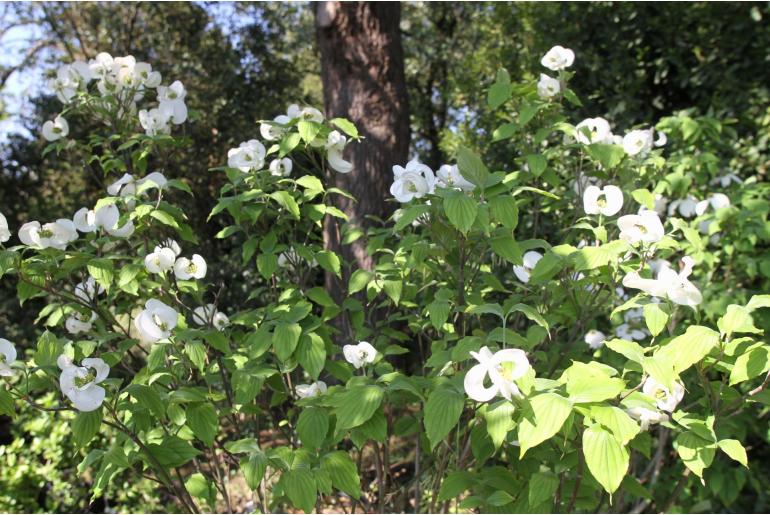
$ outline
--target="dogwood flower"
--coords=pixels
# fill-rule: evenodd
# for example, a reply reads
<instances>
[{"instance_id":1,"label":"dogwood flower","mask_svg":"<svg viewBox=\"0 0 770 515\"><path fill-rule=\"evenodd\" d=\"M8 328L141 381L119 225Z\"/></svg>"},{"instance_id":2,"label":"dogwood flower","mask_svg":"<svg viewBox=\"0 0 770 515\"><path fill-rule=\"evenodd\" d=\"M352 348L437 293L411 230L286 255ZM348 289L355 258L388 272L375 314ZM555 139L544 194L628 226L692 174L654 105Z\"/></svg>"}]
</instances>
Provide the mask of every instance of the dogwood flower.
<instances>
[{"instance_id":1,"label":"dogwood flower","mask_svg":"<svg viewBox=\"0 0 770 515\"><path fill-rule=\"evenodd\" d=\"M558 80L547 75L541 73L537 86L537 93L540 98L549 99L554 97L560 93L561 87Z\"/></svg>"},{"instance_id":2,"label":"dogwood flower","mask_svg":"<svg viewBox=\"0 0 770 515\"><path fill-rule=\"evenodd\" d=\"M668 421L669 417L665 414L647 408L636 406L626 410L627 414L636 420L639 420L641 430L646 431L651 424L656 424Z\"/></svg>"},{"instance_id":3,"label":"dogwood flower","mask_svg":"<svg viewBox=\"0 0 770 515\"><path fill-rule=\"evenodd\" d=\"M134 75L143 86L149 88L157 88L161 83L162 78L160 73L156 71L152 71L152 67L149 63L141 62L136 64L133 71Z\"/></svg>"},{"instance_id":4,"label":"dogwood flower","mask_svg":"<svg viewBox=\"0 0 770 515\"><path fill-rule=\"evenodd\" d=\"M78 312L77 312L67 318L65 322L65 327L68 332L72 334L77 334L89 331L92 327L92 323L97 317L96 313L90 311L90 315L84 315Z\"/></svg>"},{"instance_id":5,"label":"dogwood flower","mask_svg":"<svg viewBox=\"0 0 770 515\"><path fill-rule=\"evenodd\" d=\"M170 336L172 330L176 327L178 318L178 312L158 299L149 299L145 304L145 309L141 311L135 319L134 324L142 340L149 343L153 343Z\"/></svg>"},{"instance_id":6,"label":"dogwood flower","mask_svg":"<svg viewBox=\"0 0 770 515\"><path fill-rule=\"evenodd\" d=\"M170 238L165 238L167 239L161 241L159 246L162 247L169 248L174 252L175 258L181 254L181 248L178 243L174 239Z\"/></svg>"},{"instance_id":7,"label":"dogwood flower","mask_svg":"<svg viewBox=\"0 0 770 515\"><path fill-rule=\"evenodd\" d=\"M608 121L600 117L586 119L577 124L575 128L575 134L577 141L583 144L600 143L604 143L609 144L613 143L613 135Z\"/></svg>"},{"instance_id":8,"label":"dogwood flower","mask_svg":"<svg viewBox=\"0 0 770 515\"><path fill-rule=\"evenodd\" d=\"M209 323L219 330L223 329L229 322L229 318L223 313L216 310L216 306L213 304L206 304L208 305L196 307L193 312L193 320L197 325L202 326L208 325Z\"/></svg>"},{"instance_id":9,"label":"dogwood flower","mask_svg":"<svg viewBox=\"0 0 770 515\"><path fill-rule=\"evenodd\" d=\"M292 117L285 115L278 115L273 119L273 123L268 123L264 122L260 124L260 135L267 141L274 141L280 139L287 130L284 126L291 122Z\"/></svg>"},{"instance_id":10,"label":"dogwood flower","mask_svg":"<svg viewBox=\"0 0 770 515\"><path fill-rule=\"evenodd\" d=\"M542 254L536 251L527 251L523 256L523 265L513 265L513 269L514 273L519 280L524 283L529 283L530 275L532 271L543 256Z\"/></svg>"},{"instance_id":11,"label":"dogwood flower","mask_svg":"<svg viewBox=\"0 0 770 515\"><path fill-rule=\"evenodd\" d=\"M620 338L628 340L634 340L638 341L647 338L650 334L647 329L641 326L644 319L643 311L640 307L636 309L631 309L624 312L624 323L618 326L615 330L615 334Z\"/></svg>"},{"instance_id":12,"label":"dogwood flower","mask_svg":"<svg viewBox=\"0 0 770 515\"><path fill-rule=\"evenodd\" d=\"M10 239L11 235L6 217L0 212L0 242L4 243Z\"/></svg>"},{"instance_id":13,"label":"dogwood flower","mask_svg":"<svg viewBox=\"0 0 770 515\"><path fill-rule=\"evenodd\" d=\"M17 352L14 345L6 339L0 337L0 377L9 377L13 376L13 371L9 365L17 359Z\"/></svg>"},{"instance_id":14,"label":"dogwood flower","mask_svg":"<svg viewBox=\"0 0 770 515\"><path fill-rule=\"evenodd\" d=\"M146 255L144 261L146 270L150 273L155 274L161 274L171 270L174 266L176 259L176 255L173 249L166 247L156 246L153 252Z\"/></svg>"},{"instance_id":15,"label":"dogwood flower","mask_svg":"<svg viewBox=\"0 0 770 515\"><path fill-rule=\"evenodd\" d=\"M228 151L228 166L232 168L236 168L243 172L247 172L251 170L260 170L264 165L264 160L266 152L265 147L257 140L253 139L242 143L237 148L233 148Z\"/></svg>"},{"instance_id":16,"label":"dogwood flower","mask_svg":"<svg viewBox=\"0 0 770 515\"><path fill-rule=\"evenodd\" d=\"M470 352L471 356L476 359L479 363L471 368L467 373L464 380L464 388L466 393L470 398L479 402L486 402L499 395L510 401L512 397L521 395L515 380L524 376L531 367L524 351L517 349L504 349L493 354L488 347L482 347L479 352ZM488 375L492 384L488 387L484 386L485 380Z\"/></svg>"},{"instance_id":17,"label":"dogwood flower","mask_svg":"<svg viewBox=\"0 0 770 515\"><path fill-rule=\"evenodd\" d=\"M169 86L157 86L157 93L160 110L166 109L170 116L171 122L177 125L186 122L188 111L184 101L187 92L181 82L177 80Z\"/></svg>"},{"instance_id":18,"label":"dogwood flower","mask_svg":"<svg viewBox=\"0 0 770 515\"><path fill-rule=\"evenodd\" d=\"M194 254L191 259L184 257L178 257L174 265L174 273L177 278L182 280L201 279L205 277L207 270L207 265L203 257L197 254Z\"/></svg>"},{"instance_id":19,"label":"dogwood flower","mask_svg":"<svg viewBox=\"0 0 770 515\"><path fill-rule=\"evenodd\" d=\"M107 189L108 194L114 196L121 196L123 197L135 194L136 190L136 183L132 174L125 173L122 177L108 186Z\"/></svg>"},{"instance_id":20,"label":"dogwood flower","mask_svg":"<svg viewBox=\"0 0 770 515\"><path fill-rule=\"evenodd\" d=\"M667 143L667 136L665 133L658 131L658 138L655 140L654 145L656 147L661 147L666 145Z\"/></svg>"},{"instance_id":21,"label":"dogwood flower","mask_svg":"<svg viewBox=\"0 0 770 515\"><path fill-rule=\"evenodd\" d=\"M722 193L714 193L705 200L698 202L695 209L696 214L699 216L703 215L708 209L710 206L715 211L730 206L731 202L728 196Z\"/></svg>"},{"instance_id":22,"label":"dogwood flower","mask_svg":"<svg viewBox=\"0 0 770 515\"><path fill-rule=\"evenodd\" d=\"M100 228L107 230L113 229L117 226L120 216L117 206L113 204L109 204L101 207L95 211L84 208L79 209L73 217L73 224L78 231L85 233L93 232Z\"/></svg>"},{"instance_id":23,"label":"dogwood flower","mask_svg":"<svg viewBox=\"0 0 770 515\"><path fill-rule=\"evenodd\" d=\"M37 249L54 248L64 250L68 244L77 239L77 231L73 222L67 219L59 219L55 222L47 223L43 225L36 221L25 223L19 230L19 237L23 244Z\"/></svg>"},{"instance_id":24,"label":"dogwood flower","mask_svg":"<svg viewBox=\"0 0 770 515\"><path fill-rule=\"evenodd\" d=\"M82 360L82 366L75 366L67 356L63 355L57 360L61 373L59 382L62 393L68 397L76 409L82 412L89 412L98 409L103 402L106 394L104 388L98 385L108 377L110 368L101 358L87 358Z\"/></svg>"},{"instance_id":25,"label":"dogwood flower","mask_svg":"<svg viewBox=\"0 0 770 515\"><path fill-rule=\"evenodd\" d=\"M282 159L276 159L272 160L269 166L269 170L272 175L278 177L288 177L292 171L293 163L290 158L287 157Z\"/></svg>"},{"instance_id":26,"label":"dogwood flower","mask_svg":"<svg viewBox=\"0 0 770 515\"><path fill-rule=\"evenodd\" d=\"M563 70L569 67L573 64L575 56L573 50L557 45L553 47L545 54L541 60L541 65L553 71Z\"/></svg>"},{"instance_id":27,"label":"dogwood flower","mask_svg":"<svg viewBox=\"0 0 770 515\"><path fill-rule=\"evenodd\" d=\"M462 176L457 165L453 165L443 164L436 173L436 184L442 187L449 188L454 188L465 191L473 191L476 186Z\"/></svg>"},{"instance_id":28,"label":"dogwood flower","mask_svg":"<svg viewBox=\"0 0 770 515\"><path fill-rule=\"evenodd\" d=\"M404 203L409 202L415 198L420 198L433 191L436 180L432 170L427 166L421 163L416 158L407 163L406 167L393 165L394 181L390 188L390 193L395 197L397 201Z\"/></svg>"},{"instance_id":29,"label":"dogwood flower","mask_svg":"<svg viewBox=\"0 0 770 515\"><path fill-rule=\"evenodd\" d=\"M719 184L722 188L728 188L731 183L742 184L743 180L739 177L733 173L728 172L720 176L716 177L710 181L710 185L715 185Z\"/></svg>"},{"instance_id":30,"label":"dogwood flower","mask_svg":"<svg viewBox=\"0 0 770 515\"><path fill-rule=\"evenodd\" d=\"M375 361L377 354L377 350L368 342L362 341L355 345L347 345L343 346L343 354L346 360L353 365L357 369Z\"/></svg>"},{"instance_id":31,"label":"dogwood flower","mask_svg":"<svg viewBox=\"0 0 770 515\"><path fill-rule=\"evenodd\" d=\"M633 245L640 242L648 244L658 242L663 238L665 231L658 215L655 211L644 211L640 214L636 215L626 215L621 217L617 220L617 224L620 229L620 238Z\"/></svg>"},{"instance_id":32,"label":"dogwood flower","mask_svg":"<svg viewBox=\"0 0 770 515\"><path fill-rule=\"evenodd\" d=\"M676 304L685 305L692 307L696 306L702 302L702 294L688 279L692 272L694 261L690 256L685 256L682 260L682 270L678 273L669 267L665 267L658 273L658 281L666 285L666 294L667 298Z\"/></svg>"},{"instance_id":33,"label":"dogwood flower","mask_svg":"<svg viewBox=\"0 0 770 515\"><path fill-rule=\"evenodd\" d=\"M603 346L606 339L606 335L603 332L593 329L587 332L584 336L584 340L586 344L588 344L589 348L593 350L597 350Z\"/></svg>"},{"instance_id":34,"label":"dogwood flower","mask_svg":"<svg viewBox=\"0 0 770 515\"><path fill-rule=\"evenodd\" d=\"M317 396L321 395L327 391L327 386L325 382L321 381L317 381L310 384L300 384L295 387L295 392L299 398L305 398Z\"/></svg>"},{"instance_id":35,"label":"dogwood flower","mask_svg":"<svg viewBox=\"0 0 770 515\"><path fill-rule=\"evenodd\" d=\"M89 276L86 280L81 282L76 285L73 292L75 296L87 303L91 303L95 300L97 296L105 292L103 285L98 285L93 277Z\"/></svg>"},{"instance_id":36,"label":"dogwood flower","mask_svg":"<svg viewBox=\"0 0 770 515\"><path fill-rule=\"evenodd\" d=\"M338 131L334 130L329 133L325 146L327 153L327 160L332 168L339 173L345 174L351 172L353 168L353 164L343 158L343 152L344 148L347 143L347 138Z\"/></svg>"},{"instance_id":37,"label":"dogwood flower","mask_svg":"<svg viewBox=\"0 0 770 515\"><path fill-rule=\"evenodd\" d=\"M171 128L169 124L170 120L170 111L167 109L154 108L149 110L140 110L138 114L140 124L145 131L146 135L151 136L166 134L170 134Z\"/></svg>"},{"instance_id":38,"label":"dogwood flower","mask_svg":"<svg viewBox=\"0 0 770 515\"><path fill-rule=\"evenodd\" d=\"M51 143L67 136L69 132L69 125L65 118L59 115L52 121L46 121L42 127L42 134L45 139Z\"/></svg>"},{"instance_id":39,"label":"dogwood flower","mask_svg":"<svg viewBox=\"0 0 770 515\"><path fill-rule=\"evenodd\" d=\"M656 399L656 405L658 409L669 412L673 412L678 404L683 399L685 392L684 386L679 382L675 382L673 391L671 391L663 385L659 383L652 377L648 377L642 387L642 392L647 395Z\"/></svg>"},{"instance_id":40,"label":"dogwood flower","mask_svg":"<svg viewBox=\"0 0 770 515\"><path fill-rule=\"evenodd\" d=\"M692 218L696 213L696 209L698 204L698 200L690 194L684 199L678 199L671 202L668 208L668 216L673 216L678 211L680 215L686 218Z\"/></svg>"},{"instance_id":41,"label":"dogwood flower","mask_svg":"<svg viewBox=\"0 0 770 515\"><path fill-rule=\"evenodd\" d=\"M316 122L319 123L323 122L324 116L318 109L308 106L300 108L297 104L291 104L287 110L287 114L290 119L298 118L303 120Z\"/></svg>"},{"instance_id":42,"label":"dogwood flower","mask_svg":"<svg viewBox=\"0 0 770 515\"><path fill-rule=\"evenodd\" d=\"M114 61L113 57L108 52L101 52L88 62L89 70L94 78L102 78L108 74L111 73Z\"/></svg>"},{"instance_id":43,"label":"dogwood flower","mask_svg":"<svg viewBox=\"0 0 770 515\"><path fill-rule=\"evenodd\" d=\"M622 140L622 145L626 154L632 156L639 155L644 156L649 153L653 146L653 129L646 129L644 130L632 130L625 135Z\"/></svg>"},{"instance_id":44,"label":"dogwood flower","mask_svg":"<svg viewBox=\"0 0 770 515\"><path fill-rule=\"evenodd\" d=\"M621 190L617 187L612 185L608 185L600 189L596 186L591 185L586 188L583 197L584 211L588 214L601 214L605 216L612 216L618 213L622 209L623 203L623 195Z\"/></svg>"}]
</instances>

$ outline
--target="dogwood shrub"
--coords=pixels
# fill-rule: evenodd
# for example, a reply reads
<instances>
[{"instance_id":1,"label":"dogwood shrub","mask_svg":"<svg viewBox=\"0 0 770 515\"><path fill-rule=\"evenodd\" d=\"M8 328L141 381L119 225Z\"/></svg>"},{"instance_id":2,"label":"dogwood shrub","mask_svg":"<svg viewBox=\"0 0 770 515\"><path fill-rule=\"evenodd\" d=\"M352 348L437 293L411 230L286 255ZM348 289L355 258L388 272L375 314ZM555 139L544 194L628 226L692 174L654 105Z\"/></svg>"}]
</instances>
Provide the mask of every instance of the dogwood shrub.
<instances>
[{"instance_id":1,"label":"dogwood shrub","mask_svg":"<svg viewBox=\"0 0 770 515\"><path fill-rule=\"evenodd\" d=\"M417 159L394 164L391 196L398 208L390 220L365 232L351 227L333 199L350 194L328 185L330 174L353 171L343 152L361 137L352 123L297 105L264 122L211 171L227 178L211 215L229 224L216 236L234 241L244 273L255 286L242 306L220 305L221 288L238 288L237 277L217 289L206 277L218 260L196 254L197 238L173 198L191 192L184 182L166 178L174 163L156 157L185 145L180 133L189 116L182 82L166 85L149 64L101 53L91 61L61 66L49 84L63 105L62 113L42 126L47 152L78 152L106 178L105 196L66 219L30 221L15 229L0 217L0 239L11 244L0 253L2 273L17 281L20 303L39 296L48 302L37 318L46 329L30 353L0 338L0 412L13 415L21 402L46 411L74 412L70 429L85 455L79 471L93 475L95 496L118 474L142 475L160 484L186 511L231 510L234 478L240 474L263 512L294 507L307 512L327 504L376 511L394 509L396 497L408 498L416 511L463 510L518 512L670 509L693 475L705 482L708 467L730 470L730 460L748 466L741 415L766 402L770 351L754 318L770 299L741 285L758 274L753 244L767 240L767 207L745 181L720 169L713 152L692 150L702 124L677 116L639 127L615 128L601 116L575 122L564 115L563 101L581 105L569 84L575 53L557 45L541 59L551 76L514 84L502 69L488 91L488 107L504 112L509 121L491 131L490 145L504 146L511 158L503 170L489 169L480 153L459 145L455 160L434 171ZM323 220L331 217L347 243L363 238L375 264L371 270L357 269L323 244ZM103 124L84 138L71 139L72 121L91 118ZM396 453L413 468L405 480L393 471ZM344 293L341 303L324 286L324 274ZM93 444L96 434L112 431L109 448ZM39 401L57 391L56 405Z\"/></svg>"}]
</instances>

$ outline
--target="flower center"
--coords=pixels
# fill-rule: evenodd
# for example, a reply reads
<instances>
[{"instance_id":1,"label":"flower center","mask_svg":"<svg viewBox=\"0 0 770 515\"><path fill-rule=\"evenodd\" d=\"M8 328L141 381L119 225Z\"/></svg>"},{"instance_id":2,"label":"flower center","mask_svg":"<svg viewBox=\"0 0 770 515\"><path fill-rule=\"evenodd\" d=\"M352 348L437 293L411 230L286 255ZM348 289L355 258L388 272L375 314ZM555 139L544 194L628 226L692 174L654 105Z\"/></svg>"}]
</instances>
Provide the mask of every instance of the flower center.
<instances>
[{"instance_id":1,"label":"flower center","mask_svg":"<svg viewBox=\"0 0 770 515\"><path fill-rule=\"evenodd\" d=\"M189 274L193 274L197 271L197 267L194 263L190 262L186 268L186 269Z\"/></svg>"},{"instance_id":2,"label":"flower center","mask_svg":"<svg viewBox=\"0 0 770 515\"><path fill-rule=\"evenodd\" d=\"M637 230L643 234L645 234L648 232L646 227L643 225L639 224L635 224L634 226Z\"/></svg>"},{"instance_id":3,"label":"flower center","mask_svg":"<svg viewBox=\"0 0 770 515\"><path fill-rule=\"evenodd\" d=\"M160 317L156 314L152 316L153 320L159 328L163 331L167 330L168 326L168 324Z\"/></svg>"},{"instance_id":4,"label":"flower center","mask_svg":"<svg viewBox=\"0 0 770 515\"><path fill-rule=\"evenodd\" d=\"M75 385L79 388L86 386L91 383L95 381L95 375L90 368L88 372L84 377L75 377Z\"/></svg>"},{"instance_id":5,"label":"flower center","mask_svg":"<svg viewBox=\"0 0 770 515\"><path fill-rule=\"evenodd\" d=\"M605 207L607 204L606 198L602 196L597 199L597 205L600 207Z\"/></svg>"},{"instance_id":6,"label":"flower center","mask_svg":"<svg viewBox=\"0 0 770 515\"><path fill-rule=\"evenodd\" d=\"M504 363L497 365L496 369L501 376L508 382L513 382L513 376L514 364L510 362L504 362Z\"/></svg>"},{"instance_id":7,"label":"flower center","mask_svg":"<svg viewBox=\"0 0 770 515\"><path fill-rule=\"evenodd\" d=\"M38 236L41 238L51 238L54 234L52 233L54 232L49 229L42 229L38 232Z\"/></svg>"}]
</instances>

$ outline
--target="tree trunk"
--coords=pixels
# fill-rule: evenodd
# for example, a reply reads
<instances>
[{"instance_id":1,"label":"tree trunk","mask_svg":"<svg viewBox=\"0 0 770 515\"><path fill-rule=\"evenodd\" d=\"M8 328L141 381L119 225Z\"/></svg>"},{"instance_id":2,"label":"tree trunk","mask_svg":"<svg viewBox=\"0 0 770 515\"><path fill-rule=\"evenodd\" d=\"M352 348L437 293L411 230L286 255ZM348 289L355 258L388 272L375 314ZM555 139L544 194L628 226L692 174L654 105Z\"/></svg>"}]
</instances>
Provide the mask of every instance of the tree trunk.
<instances>
[{"instance_id":1,"label":"tree trunk","mask_svg":"<svg viewBox=\"0 0 770 515\"><path fill-rule=\"evenodd\" d=\"M331 173L330 179L336 186L352 194L356 202L337 195L336 204L349 218L350 226L365 229L376 223L371 217L385 220L396 207L389 199L389 188L392 181L392 165L405 163L408 155L410 133L408 101L404 70L404 60L399 27L401 10L397 2L346 2L329 1L316 3L316 24L326 116L347 118L354 122L363 138L361 142L348 144L345 157L354 165L350 174ZM361 238L349 245L342 245L339 225L336 218L326 217L324 229L325 246L342 256L352 268L372 269L373 261L366 251L366 238ZM326 286L338 301L345 295L333 278L327 275ZM347 284L348 269L342 284Z\"/></svg>"}]
</instances>

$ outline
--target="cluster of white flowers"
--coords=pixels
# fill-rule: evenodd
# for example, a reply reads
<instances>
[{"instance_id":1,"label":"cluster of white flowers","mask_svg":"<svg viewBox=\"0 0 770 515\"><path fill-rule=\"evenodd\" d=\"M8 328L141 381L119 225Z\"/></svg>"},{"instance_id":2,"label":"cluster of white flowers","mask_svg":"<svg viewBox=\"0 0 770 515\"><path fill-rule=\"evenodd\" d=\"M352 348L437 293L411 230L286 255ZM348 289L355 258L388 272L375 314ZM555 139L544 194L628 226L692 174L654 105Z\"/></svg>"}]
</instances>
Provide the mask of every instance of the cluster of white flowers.
<instances>
[{"instance_id":1,"label":"cluster of white flowers","mask_svg":"<svg viewBox=\"0 0 770 515\"><path fill-rule=\"evenodd\" d=\"M654 128L631 130L623 136L613 134L611 127L608 121L602 117L586 118L575 126L575 139L580 143L586 145L595 143L621 145L626 155L645 157L655 147L663 146L668 142L665 134L660 132L657 139L654 138Z\"/></svg>"},{"instance_id":2,"label":"cluster of white flowers","mask_svg":"<svg viewBox=\"0 0 770 515\"><path fill-rule=\"evenodd\" d=\"M625 287L641 290L653 297L666 298L678 305L696 306L702 302L702 296L699 290L689 280L695 262L690 256L685 256L682 260L682 270L677 273L666 260L662 260L658 265L655 279L642 278L637 270L626 274L622 282Z\"/></svg>"},{"instance_id":3,"label":"cluster of white flowers","mask_svg":"<svg viewBox=\"0 0 770 515\"><path fill-rule=\"evenodd\" d=\"M206 304L208 305L196 307L193 311L193 320L197 325L202 326L212 325L216 329L221 330L229 324L229 319L226 314L217 310L215 304Z\"/></svg>"},{"instance_id":4,"label":"cluster of white flowers","mask_svg":"<svg viewBox=\"0 0 770 515\"><path fill-rule=\"evenodd\" d=\"M674 411L683 398L685 393L684 385L675 381L673 391L671 391L651 377L645 380L641 391L646 395L654 399L659 412L648 408L640 406L631 407L626 411L630 416L640 421L641 430L647 430L651 424L655 424L668 421L669 417L665 412L670 413Z\"/></svg>"},{"instance_id":5,"label":"cluster of white flowers","mask_svg":"<svg viewBox=\"0 0 770 515\"><path fill-rule=\"evenodd\" d=\"M571 49L556 45L545 54L541 60L541 65L552 71L562 71L569 67L574 63L575 55ZM541 72L537 87L537 93L542 98L549 99L554 97L560 93L562 88L560 81Z\"/></svg>"},{"instance_id":6,"label":"cluster of white flowers","mask_svg":"<svg viewBox=\"0 0 770 515\"><path fill-rule=\"evenodd\" d=\"M471 356L479 362L468 371L464 379L464 389L470 398L479 402L486 402L499 395L510 401L514 397L520 397L521 393L515 381L525 375L531 367L524 351L519 349L503 349L493 354L488 347L482 347L479 352L470 352ZM484 386L487 375L491 383L490 387Z\"/></svg>"},{"instance_id":7,"label":"cluster of white flowers","mask_svg":"<svg viewBox=\"0 0 770 515\"><path fill-rule=\"evenodd\" d=\"M615 328L615 333L619 338L638 341L643 340L651 335L644 325L644 318L643 311L640 307L634 309L629 309L623 313L624 322Z\"/></svg>"},{"instance_id":8,"label":"cluster of white flowers","mask_svg":"<svg viewBox=\"0 0 770 515\"><path fill-rule=\"evenodd\" d=\"M405 167L398 165L393 165L394 180L390 188L390 192L396 200L402 203L406 203L416 198L421 198L426 195L435 193L436 187L466 191L473 191L476 187L461 174L457 165L443 164L435 174L432 169L415 158L408 162Z\"/></svg>"}]
</instances>

